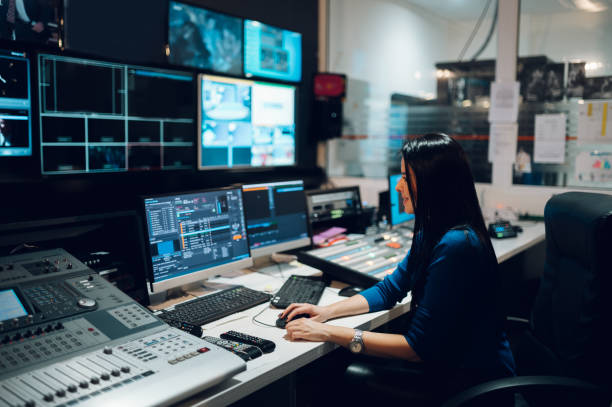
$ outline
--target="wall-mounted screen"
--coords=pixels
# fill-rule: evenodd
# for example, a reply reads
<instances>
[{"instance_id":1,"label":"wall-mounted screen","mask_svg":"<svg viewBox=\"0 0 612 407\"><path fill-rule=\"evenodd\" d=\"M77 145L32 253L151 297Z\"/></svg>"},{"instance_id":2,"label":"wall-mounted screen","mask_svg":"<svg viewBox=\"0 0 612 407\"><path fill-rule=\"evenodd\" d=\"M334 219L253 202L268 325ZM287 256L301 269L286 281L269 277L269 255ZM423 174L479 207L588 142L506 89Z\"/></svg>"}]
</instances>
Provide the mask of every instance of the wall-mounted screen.
<instances>
[{"instance_id":1,"label":"wall-mounted screen","mask_svg":"<svg viewBox=\"0 0 612 407\"><path fill-rule=\"evenodd\" d=\"M297 82L301 80L302 48L302 37L300 33L285 30L250 20L245 20L244 25L245 49L245 76L257 76L281 80Z\"/></svg>"},{"instance_id":2,"label":"wall-mounted screen","mask_svg":"<svg viewBox=\"0 0 612 407\"><path fill-rule=\"evenodd\" d=\"M168 19L168 57L170 63L242 76L243 70L243 42L242 19L211 11L206 9L175 1L170 1Z\"/></svg>"},{"instance_id":3,"label":"wall-mounted screen","mask_svg":"<svg viewBox=\"0 0 612 407\"><path fill-rule=\"evenodd\" d=\"M31 115L30 63L28 57L23 53L0 49L0 156L30 156L32 152L31 143Z\"/></svg>"},{"instance_id":4,"label":"wall-mounted screen","mask_svg":"<svg viewBox=\"0 0 612 407\"><path fill-rule=\"evenodd\" d=\"M189 73L53 55L42 54L38 56L39 72L39 93L42 172L46 174L55 174L193 168L194 96L193 75Z\"/></svg>"},{"instance_id":5,"label":"wall-mounted screen","mask_svg":"<svg viewBox=\"0 0 612 407\"><path fill-rule=\"evenodd\" d=\"M64 0L25 1L23 0L2 0L0 3L0 39L13 40L58 46L62 46L61 41L62 28L61 23L63 19L63 6Z\"/></svg>"},{"instance_id":6,"label":"wall-mounted screen","mask_svg":"<svg viewBox=\"0 0 612 407\"><path fill-rule=\"evenodd\" d=\"M206 169L256 166L254 167L295 165L295 106L296 88L292 86L215 76L199 75L199 132L198 141L199 169Z\"/></svg>"}]
</instances>

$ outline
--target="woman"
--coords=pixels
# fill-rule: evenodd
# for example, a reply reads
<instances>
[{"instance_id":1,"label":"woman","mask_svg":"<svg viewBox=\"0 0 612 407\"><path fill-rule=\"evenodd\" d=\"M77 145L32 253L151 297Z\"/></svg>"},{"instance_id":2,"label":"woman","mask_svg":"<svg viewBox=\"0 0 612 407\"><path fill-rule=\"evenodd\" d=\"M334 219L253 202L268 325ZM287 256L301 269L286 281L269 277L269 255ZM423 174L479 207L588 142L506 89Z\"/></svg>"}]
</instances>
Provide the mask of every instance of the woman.
<instances>
[{"instance_id":1,"label":"woman","mask_svg":"<svg viewBox=\"0 0 612 407\"><path fill-rule=\"evenodd\" d=\"M418 363L434 374L437 388L450 393L479 382L514 375L514 361L503 330L503 317L498 303L499 293L499 279L496 259L479 206L472 176L465 154L457 142L443 134L429 134L408 141L402 149L401 178L395 188L401 194L406 212L415 214L415 235L411 249L392 274L376 285L354 296L331 305L291 304L280 316L290 319L286 326L288 340L328 341L357 350L370 355L397 358ZM363 332L359 341L357 330L323 323L334 318L391 308L406 295L408 291L412 291L411 318L407 330L398 334ZM309 314L311 318L291 319L297 314Z\"/></svg>"}]
</instances>

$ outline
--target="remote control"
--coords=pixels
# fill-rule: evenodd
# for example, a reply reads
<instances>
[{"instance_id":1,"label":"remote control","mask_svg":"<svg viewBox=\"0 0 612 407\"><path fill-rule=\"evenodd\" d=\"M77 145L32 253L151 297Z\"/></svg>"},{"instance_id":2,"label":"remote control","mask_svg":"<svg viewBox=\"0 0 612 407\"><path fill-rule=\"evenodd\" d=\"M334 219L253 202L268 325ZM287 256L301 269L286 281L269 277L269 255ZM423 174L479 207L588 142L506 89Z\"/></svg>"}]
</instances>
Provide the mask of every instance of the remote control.
<instances>
[{"instance_id":1,"label":"remote control","mask_svg":"<svg viewBox=\"0 0 612 407\"><path fill-rule=\"evenodd\" d=\"M235 331L229 331L220 335L221 338L255 346L262 350L263 353L269 353L275 350L275 343L269 340L264 339L239 332Z\"/></svg>"},{"instance_id":2,"label":"remote control","mask_svg":"<svg viewBox=\"0 0 612 407\"><path fill-rule=\"evenodd\" d=\"M262 351L257 347L229 340L209 336L205 336L201 338L211 343L221 347L229 351L234 353L246 361L257 358L262 355Z\"/></svg>"},{"instance_id":3,"label":"remote control","mask_svg":"<svg viewBox=\"0 0 612 407\"><path fill-rule=\"evenodd\" d=\"M191 324L186 322L172 319L167 319L160 317L164 322L173 327L175 327L191 334L199 338L201 338L203 331L201 327L196 325Z\"/></svg>"}]
</instances>

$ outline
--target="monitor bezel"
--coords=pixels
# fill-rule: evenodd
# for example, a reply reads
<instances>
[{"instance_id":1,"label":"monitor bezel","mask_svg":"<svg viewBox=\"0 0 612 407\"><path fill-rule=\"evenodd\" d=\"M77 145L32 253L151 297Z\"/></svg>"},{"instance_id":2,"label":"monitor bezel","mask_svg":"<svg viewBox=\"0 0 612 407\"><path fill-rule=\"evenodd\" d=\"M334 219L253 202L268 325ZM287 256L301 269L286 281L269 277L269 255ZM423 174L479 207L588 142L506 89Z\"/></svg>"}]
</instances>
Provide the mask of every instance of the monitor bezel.
<instances>
[{"instance_id":1,"label":"monitor bezel","mask_svg":"<svg viewBox=\"0 0 612 407\"><path fill-rule=\"evenodd\" d=\"M233 170L256 170L282 168L294 168L298 166L298 111L299 113L298 105L299 97L297 84L274 82L249 78L238 78L230 76L203 73L199 73L196 78L197 96L197 105L196 126L196 136L197 160L196 167L198 171ZM294 94L294 163L290 165L277 165L255 166L251 165L215 166L202 166L202 121L203 117L202 112L202 81L210 77L222 80L227 79L231 81L241 81L253 83L261 83L294 88Z\"/></svg>"},{"instance_id":2,"label":"monitor bezel","mask_svg":"<svg viewBox=\"0 0 612 407\"><path fill-rule=\"evenodd\" d=\"M150 195L145 195L140 197L141 209L140 213L143 218L142 225L144 229L145 260L147 269L146 274L149 281L150 291L156 293L176 288L192 283L198 282L217 275L224 272L238 270L251 267L253 264L253 259L248 238L248 232L246 233L247 241L247 249L248 257L231 262L214 266L172 278L156 282L154 278L149 231L145 202L147 199L173 196L234 190L239 191L240 196L243 206L242 216L246 232L246 221L242 191L241 186L228 186L230 187L213 188L198 190L180 191L172 193L166 193Z\"/></svg>"},{"instance_id":3,"label":"monitor bezel","mask_svg":"<svg viewBox=\"0 0 612 407\"><path fill-rule=\"evenodd\" d=\"M300 83L303 78L303 48L304 44L303 39L304 36L301 32L288 29L271 24L266 23L259 20L255 20L244 17L243 22L243 74L247 79L262 78L265 80L270 80L291 83ZM300 54L299 58L300 74L297 80L267 76L253 73L248 73L246 67L246 55L247 51L246 30L246 26L248 22L254 22L287 32L299 34L300 36Z\"/></svg>"},{"instance_id":4,"label":"monitor bezel","mask_svg":"<svg viewBox=\"0 0 612 407\"><path fill-rule=\"evenodd\" d=\"M387 177L389 188L388 187L389 195L389 202L388 215L389 223L392 227L406 224L415 220L415 214L406 214L410 216L409 219L400 222L394 223L393 220L392 199L392 195L395 190L394 186L392 184L391 178L401 174L389 174Z\"/></svg>"},{"instance_id":5,"label":"monitor bezel","mask_svg":"<svg viewBox=\"0 0 612 407\"><path fill-rule=\"evenodd\" d=\"M276 253L289 250L303 248L312 246L312 235L311 231L307 204L304 183L303 179L297 179L293 180L288 180L264 182L249 184L240 184L244 194L244 187L267 186L271 184L281 185L284 184L293 184L297 182L301 182L304 189L304 204L305 208L307 237L294 239L257 248L252 248L250 241L251 238L247 231L247 236L249 236L249 245L253 259L267 256ZM245 222L246 220L246 208L245 210Z\"/></svg>"},{"instance_id":6,"label":"monitor bezel","mask_svg":"<svg viewBox=\"0 0 612 407\"><path fill-rule=\"evenodd\" d=\"M308 205L310 197L314 195L320 195L341 192L352 191L356 192L359 201L359 205L358 212L353 215L337 218L340 219L345 219L351 217L357 217L362 216L363 212L363 203L361 199L360 188L358 184L353 186L341 187L328 189L324 189L310 190L305 193L307 200L306 202L307 206L308 215L311 221L311 223L324 222L330 221L330 219L321 220L317 220L313 219Z\"/></svg>"}]
</instances>

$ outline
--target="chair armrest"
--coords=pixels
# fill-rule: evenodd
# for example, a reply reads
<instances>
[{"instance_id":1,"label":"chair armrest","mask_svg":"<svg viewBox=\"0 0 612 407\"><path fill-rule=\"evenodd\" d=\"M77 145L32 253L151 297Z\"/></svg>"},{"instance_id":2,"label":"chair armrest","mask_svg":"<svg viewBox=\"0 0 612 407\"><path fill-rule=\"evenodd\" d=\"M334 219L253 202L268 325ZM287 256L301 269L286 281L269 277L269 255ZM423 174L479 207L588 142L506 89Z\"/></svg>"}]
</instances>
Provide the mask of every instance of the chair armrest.
<instances>
[{"instance_id":1,"label":"chair armrest","mask_svg":"<svg viewBox=\"0 0 612 407\"><path fill-rule=\"evenodd\" d=\"M486 382L472 387L454 396L443 404L442 407L459 407L480 397L494 393L503 394L511 394L516 392L534 390L544 390L552 392L560 390L571 390L589 395L589 402L584 405L595 406L609 406L610 402L610 395L602 388L589 382L575 378L555 376L518 376Z\"/></svg>"}]
</instances>

